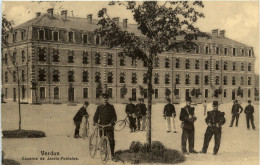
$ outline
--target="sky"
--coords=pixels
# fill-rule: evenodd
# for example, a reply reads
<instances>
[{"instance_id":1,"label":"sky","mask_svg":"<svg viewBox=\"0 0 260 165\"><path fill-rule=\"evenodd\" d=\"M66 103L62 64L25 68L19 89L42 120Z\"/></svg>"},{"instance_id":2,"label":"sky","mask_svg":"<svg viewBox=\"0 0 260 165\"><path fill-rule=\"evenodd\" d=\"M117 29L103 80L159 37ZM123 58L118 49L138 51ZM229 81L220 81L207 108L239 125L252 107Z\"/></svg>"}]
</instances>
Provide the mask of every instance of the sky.
<instances>
[{"instance_id":1,"label":"sky","mask_svg":"<svg viewBox=\"0 0 260 165\"><path fill-rule=\"evenodd\" d=\"M210 32L214 29L225 30L226 32L226 37L233 39L237 41L253 47L255 54L256 58L255 69L255 73L259 74L259 2L257 1L203 1L204 5L202 11L205 15L205 18L200 19L195 25L202 31L206 32ZM104 8L108 8L108 14L112 17L120 17L121 21L127 17L129 23L135 23L131 14L131 12L127 11L122 7L116 6L108 6L108 1L104 2L100 1L69 1L53 3L49 2L39 2L7 1L3 1L2 8L2 14L6 15L7 18L14 21L16 26L31 19L35 17L36 12L46 13L48 8L53 7L56 14L60 14L61 10L68 10L68 15L72 17L72 13L76 17L86 17L87 14L93 14L93 19L97 18L97 14L100 9Z\"/></svg>"}]
</instances>

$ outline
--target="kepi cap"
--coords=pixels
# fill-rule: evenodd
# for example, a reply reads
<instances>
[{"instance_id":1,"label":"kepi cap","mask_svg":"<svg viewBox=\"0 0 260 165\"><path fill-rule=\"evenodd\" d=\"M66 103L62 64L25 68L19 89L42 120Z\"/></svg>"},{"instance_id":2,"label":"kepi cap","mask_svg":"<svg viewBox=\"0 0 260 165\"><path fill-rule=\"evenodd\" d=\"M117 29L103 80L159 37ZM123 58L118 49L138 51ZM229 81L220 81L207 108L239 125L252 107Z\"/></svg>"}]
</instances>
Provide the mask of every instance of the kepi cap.
<instances>
[{"instance_id":1,"label":"kepi cap","mask_svg":"<svg viewBox=\"0 0 260 165\"><path fill-rule=\"evenodd\" d=\"M218 106L218 101L213 101L213 106Z\"/></svg>"}]
</instances>

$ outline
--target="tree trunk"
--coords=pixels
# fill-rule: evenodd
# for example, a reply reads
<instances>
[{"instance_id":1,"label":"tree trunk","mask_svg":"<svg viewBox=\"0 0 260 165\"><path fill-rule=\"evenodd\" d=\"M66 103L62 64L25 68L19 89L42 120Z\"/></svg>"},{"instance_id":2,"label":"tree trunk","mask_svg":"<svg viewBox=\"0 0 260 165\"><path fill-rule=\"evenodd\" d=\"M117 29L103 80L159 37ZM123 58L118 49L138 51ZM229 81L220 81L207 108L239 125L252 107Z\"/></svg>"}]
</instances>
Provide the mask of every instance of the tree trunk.
<instances>
[{"instance_id":1,"label":"tree trunk","mask_svg":"<svg viewBox=\"0 0 260 165\"><path fill-rule=\"evenodd\" d=\"M18 107L19 111L19 130L21 130L21 110L20 97L20 81L18 78L18 84L17 82L18 90L18 106L19 108ZM17 73L18 73L18 72L17 71Z\"/></svg>"}]
</instances>

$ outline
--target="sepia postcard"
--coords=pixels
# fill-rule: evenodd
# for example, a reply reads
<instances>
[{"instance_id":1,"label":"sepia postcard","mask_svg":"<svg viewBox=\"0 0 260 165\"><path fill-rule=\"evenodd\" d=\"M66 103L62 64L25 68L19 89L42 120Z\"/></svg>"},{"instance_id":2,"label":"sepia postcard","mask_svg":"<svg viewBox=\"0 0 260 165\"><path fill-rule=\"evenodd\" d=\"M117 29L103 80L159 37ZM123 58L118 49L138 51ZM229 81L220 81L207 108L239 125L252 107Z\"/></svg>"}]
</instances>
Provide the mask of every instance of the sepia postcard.
<instances>
[{"instance_id":1,"label":"sepia postcard","mask_svg":"<svg viewBox=\"0 0 260 165\"><path fill-rule=\"evenodd\" d=\"M209 165L259 165L259 1L2 1L1 66L1 95L2 165L51 165L150 164Z\"/></svg>"}]
</instances>

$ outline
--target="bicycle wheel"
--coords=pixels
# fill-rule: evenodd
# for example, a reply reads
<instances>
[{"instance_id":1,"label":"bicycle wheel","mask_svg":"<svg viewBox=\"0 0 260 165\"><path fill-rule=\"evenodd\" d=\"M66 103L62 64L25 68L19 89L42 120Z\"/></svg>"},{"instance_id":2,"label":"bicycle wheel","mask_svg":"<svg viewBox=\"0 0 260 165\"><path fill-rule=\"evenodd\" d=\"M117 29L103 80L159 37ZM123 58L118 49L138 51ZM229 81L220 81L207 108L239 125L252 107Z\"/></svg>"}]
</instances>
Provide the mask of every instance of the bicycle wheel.
<instances>
[{"instance_id":1,"label":"bicycle wheel","mask_svg":"<svg viewBox=\"0 0 260 165\"><path fill-rule=\"evenodd\" d=\"M91 157L94 158L97 150L98 145L97 147L97 142L98 138L94 135L96 134L92 134L90 137L89 142L89 152Z\"/></svg>"},{"instance_id":2,"label":"bicycle wheel","mask_svg":"<svg viewBox=\"0 0 260 165\"><path fill-rule=\"evenodd\" d=\"M104 137L101 138L100 143L100 154L102 163L106 163L108 161L110 153L110 146L108 138L104 136Z\"/></svg>"},{"instance_id":3,"label":"bicycle wheel","mask_svg":"<svg viewBox=\"0 0 260 165\"><path fill-rule=\"evenodd\" d=\"M123 129L126 125L126 121L124 120L120 120L116 122L114 127L115 131L119 131Z\"/></svg>"}]
</instances>

